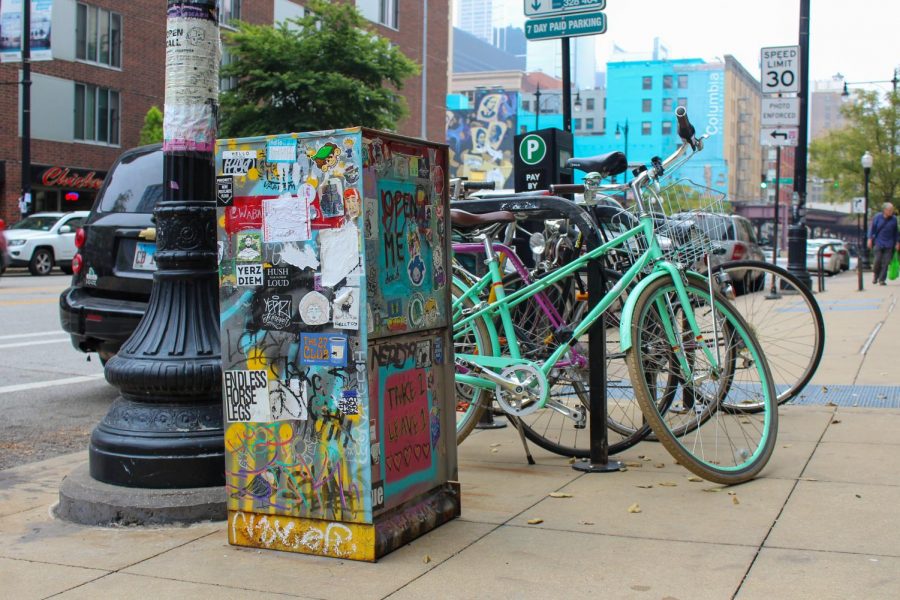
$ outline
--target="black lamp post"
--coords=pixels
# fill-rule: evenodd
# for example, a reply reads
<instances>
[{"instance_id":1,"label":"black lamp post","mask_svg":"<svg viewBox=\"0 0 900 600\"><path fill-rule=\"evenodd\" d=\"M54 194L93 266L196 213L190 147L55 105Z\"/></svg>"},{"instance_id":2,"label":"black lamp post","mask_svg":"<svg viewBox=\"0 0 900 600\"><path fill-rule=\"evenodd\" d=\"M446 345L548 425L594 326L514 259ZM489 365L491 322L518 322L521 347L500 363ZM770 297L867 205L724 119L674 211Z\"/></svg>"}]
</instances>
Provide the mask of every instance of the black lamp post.
<instances>
[{"instance_id":1,"label":"black lamp post","mask_svg":"<svg viewBox=\"0 0 900 600\"><path fill-rule=\"evenodd\" d=\"M541 92L539 82L536 87L535 96L535 129L538 130L539 128L539 118L541 110L540 102Z\"/></svg>"},{"instance_id":2,"label":"black lamp post","mask_svg":"<svg viewBox=\"0 0 900 600\"><path fill-rule=\"evenodd\" d=\"M870 173L873 163L873 158L870 152L867 150L861 158L861 163L864 173L865 190L864 197L863 230L867 240L869 236L868 227L869 197L869 187ZM862 269L866 270L870 269L869 254L868 244L865 245L861 258L862 262Z\"/></svg>"},{"instance_id":3,"label":"black lamp post","mask_svg":"<svg viewBox=\"0 0 900 600\"><path fill-rule=\"evenodd\" d=\"M167 31L164 163L164 196L154 209L158 265L147 311L136 330L106 367L106 379L122 393L90 436L89 461L91 478L109 484L141 488L197 488L224 485L224 436L221 400L221 366L217 288L214 183L215 171L213 158L218 104L218 29L216 0L167 0Z\"/></svg>"}]
</instances>

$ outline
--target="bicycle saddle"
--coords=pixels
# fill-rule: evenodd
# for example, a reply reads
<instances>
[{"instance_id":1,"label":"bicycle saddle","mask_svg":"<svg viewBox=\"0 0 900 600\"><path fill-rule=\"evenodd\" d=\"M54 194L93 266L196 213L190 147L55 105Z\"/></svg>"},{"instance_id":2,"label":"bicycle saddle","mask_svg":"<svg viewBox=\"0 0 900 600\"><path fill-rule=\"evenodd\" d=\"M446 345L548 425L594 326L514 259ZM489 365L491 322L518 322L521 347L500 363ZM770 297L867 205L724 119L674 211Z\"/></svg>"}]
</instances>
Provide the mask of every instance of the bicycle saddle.
<instances>
[{"instance_id":1,"label":"bicycle saddle","mask_svg":"<svg viewBox=\"0 0 900 600\"><path fill-rule=\"evenodd\" d=\"M511 222L515 221L515 214L509 211L498 211L479 214L472 213L458 209L450 209L450 218L452 226L463 228L467 228L505 222Z\"/></svg>"},{"instance_id":2,"label":"bicycle saddle","mask_svg":"<svg viewBox=\"0 0 900 600\"><path fill-rule=\"evenodd\" d=\"M603 177L609 177L618 175L626 171L627 167L627 160L625 154L619 151L616 151L596 156L583 158L571 158L566 161L566 167L578 169L585 172L597 172Z\"/></svg>"}]
</instances>

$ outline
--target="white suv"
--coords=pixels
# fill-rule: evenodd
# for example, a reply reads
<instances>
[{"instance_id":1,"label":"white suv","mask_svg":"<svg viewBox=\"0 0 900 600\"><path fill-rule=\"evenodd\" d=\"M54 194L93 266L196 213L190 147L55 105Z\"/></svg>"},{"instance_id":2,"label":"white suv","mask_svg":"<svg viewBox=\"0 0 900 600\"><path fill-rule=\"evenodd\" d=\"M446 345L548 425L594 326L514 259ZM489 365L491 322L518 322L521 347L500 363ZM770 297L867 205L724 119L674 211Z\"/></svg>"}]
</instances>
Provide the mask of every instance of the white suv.
<instances>
[{"instance_id":1,"label":"white suv","mask_svg":"<svg viewBox=\"0 0 900 600\"><path fill-rule=\"evenodd\" d=\"M89 213L87 210L66 213L58 212L48 212L36 213L9 227L5 232L8 248L9 266L14 267L27 266L32 275L48 275L56 263L67 275L72 273L72 260L76 252L75 235Z\"/></svg>"}]
</instances>

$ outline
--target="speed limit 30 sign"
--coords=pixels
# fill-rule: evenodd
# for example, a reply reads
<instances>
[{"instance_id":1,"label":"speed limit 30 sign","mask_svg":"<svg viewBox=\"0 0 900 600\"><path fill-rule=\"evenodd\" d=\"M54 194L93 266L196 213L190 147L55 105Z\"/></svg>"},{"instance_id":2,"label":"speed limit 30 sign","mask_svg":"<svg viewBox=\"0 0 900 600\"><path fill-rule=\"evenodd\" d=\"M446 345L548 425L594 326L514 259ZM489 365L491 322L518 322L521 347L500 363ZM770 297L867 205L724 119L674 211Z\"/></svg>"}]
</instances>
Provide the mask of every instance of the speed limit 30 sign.
<instances>
[{"instance_id":1,"label":"speed limit 30 sign","mask_svg":"<svg viewBox=\"0 0 900 600\"><path fill-rule=\"evenodd\" d=\"M770 47L761 49L761 90L763 94L797 93L799 89L800 69L800 46L783 46L781 47Z\"/></svg>"}]
</instances>

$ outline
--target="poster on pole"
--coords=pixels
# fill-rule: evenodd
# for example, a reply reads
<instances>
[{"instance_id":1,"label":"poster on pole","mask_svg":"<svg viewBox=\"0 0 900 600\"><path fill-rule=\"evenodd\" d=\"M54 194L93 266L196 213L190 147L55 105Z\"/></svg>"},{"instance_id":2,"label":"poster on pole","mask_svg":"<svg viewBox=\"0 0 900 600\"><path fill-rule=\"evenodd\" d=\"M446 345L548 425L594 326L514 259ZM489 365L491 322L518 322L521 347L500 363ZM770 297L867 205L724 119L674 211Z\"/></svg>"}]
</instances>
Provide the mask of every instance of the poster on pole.
<instances>
[{"instance_id":1,"label":"poster on pole","mask_svg":"<svg viewBox=\"0 0 900 600\"><path fill-rule=\"evenodd\" d=\"M52 60L51 40L52 5L54 0L31 0L31 23L30 56L32 61L41 61Z\"/></svg>"},{"instance_id":2,"label":"poster on pole","mask_svg":"<svg viewBox=\"0 0 900 600\"><path fill-rule=\"evenodd\" d=\"M22 57L24 10L24 0L0 0L0 62L20 62ZM30 31L30 55L31 61L41 61L52 60L51 39L52 7L53 0L31 0Z\"/></svg>"},{"instance_id":3,"label":"poster on pole","mask_svg":"<svg viewBox=\"0 0 900 600\"><path fill-rule=\"evenodd\" d=\"M0 0L0 62L8 62L21 61L22 36L23 28L23 0Z\"/></svg>"}]
</instances>

